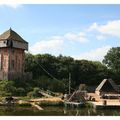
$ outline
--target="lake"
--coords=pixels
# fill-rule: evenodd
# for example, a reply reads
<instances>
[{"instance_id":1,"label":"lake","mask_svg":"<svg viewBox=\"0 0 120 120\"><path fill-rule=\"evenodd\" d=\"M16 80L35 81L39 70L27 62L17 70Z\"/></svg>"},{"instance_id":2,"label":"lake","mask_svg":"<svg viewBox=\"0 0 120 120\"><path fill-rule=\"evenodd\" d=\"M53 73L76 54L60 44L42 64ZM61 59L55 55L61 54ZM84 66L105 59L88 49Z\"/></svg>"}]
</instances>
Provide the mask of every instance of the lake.
<instances>
[{"instance_id":1,"label":"lake","mask_svg":"<svg viewBox=\"0 0 120 120\"><path fill-rule=\"evenodd\" d=\"M29 107L6 107L0 106L0 116L120 116L120 109L112 110L111 109L107 110L109 109L105 110L106 109L100 110L96 110L92 108L87 108L71 109L67 109L63 107L50 107L52 106L46 107L42 107L45 109L42 111L40 111L35 108Z\"/></svg>"}]
</instances>

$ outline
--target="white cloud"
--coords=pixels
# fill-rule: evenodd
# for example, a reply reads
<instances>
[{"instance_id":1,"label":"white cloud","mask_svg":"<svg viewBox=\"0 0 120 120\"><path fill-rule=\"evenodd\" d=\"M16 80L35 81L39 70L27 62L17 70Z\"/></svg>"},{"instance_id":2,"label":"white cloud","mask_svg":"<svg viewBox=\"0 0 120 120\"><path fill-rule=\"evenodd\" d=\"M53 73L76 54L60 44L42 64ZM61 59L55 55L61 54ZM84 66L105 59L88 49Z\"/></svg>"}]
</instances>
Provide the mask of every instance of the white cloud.
<instances>
[{"instance_id":1,"label":"white cloud","mask_svg":"<svg viewBox=\"0 0 120 120\"><path fill-rule=\"evenodd\" d=\"M109 46L104 46L100 48L94 49L96 50L91 50L91 51L79 54L80 55L72 56L76 59L84 59L96 61L102 61L104 57L107 53L108 51L111 47L112 46L107 45Z\"/></svg>"},{"instance_id":2,"label":"white cloud","mask_svg":"<svg viewBox=\"0 0 120 120\"><path fill-rule=\"evenodd\" d=\"M88 29L88 31L91 31L97 29L98 26L97 23L93 23Z\"/></svg>"},{"instance_id":3,"label":"white cloud","mask_svg":"<svg viewBox=\"0 0 120 120\"><path fill-rule=\"evenodd\" d=\"M56 40L62 40L65 39L61 36L52 36L51 39Z\"/></svg>"},{"instance_id":4,"label":"white cloud","mask_svg":"<svg viewBox=\"0 0 120 120\"><path fill-rule=\"evenodd\" d=\"M54 53L58 51L62 48L63 42L63 40L61 39L51 39L53 40L45 41L44 40L36 43L30 47L30 52L34 53L32 54L45 53L52 53L50 52Z\"/></svg>"},{"instance_id":5,"label":"white cloud","mask_svg":"<svg viewBox=\"0 0 120 120\"><path fill-rule=\"evenodd\" d=\"M76 34L78 33L74 34L76 33L66 33L64 36L65 39L73 41L77 41L81 43L85 43L89 41L88 40L85 33L81 32L80 33Z\"/></svg>"},{"instance_id":6,"label":"white cloud","mask_svg":"<svg viewBox=\"0 0 120 120\"><path fill-rule=\"evenodd\" d=\"M87 37L86 39L86 34L82 32L81 32L77 34L73 33L68 33L61 36L53 36L46 40L42 40L38 42L37 42L30 47L30 52L34 54L43 53L50 53L54 54L58 53L56 54L61 54L60 51L64 49L65 45L65 43L70 41L83 43L88 42Z\"/></svg>"},{"instance_id":7,"label":"white cloud","mask_svg":"<svg viewBox=\"0 0 120 120\"><path fill-rule=\"evenodd\" d=\"M14 9L18 9L16 8L23 6L21 4L13 3L7 3L5 4L0 4L0 6L5 6L10 7Z\"/></svg>"},{"instance_id":8,"label":"white cloud","mask_svg":"<svg viewBox=\"0 0 120 120\"><path fill-rule=\"evenodd\" d=\"M89 27L89 31L96 30L102 34L107 35L111 36L109 35L111 35L115 37L119 37L120 39L120 20L113 20L115 21L110 21L105 24L101 25L97 24L98 23L94 23Z\"/></svg>"},{"instance_id":9,"label":"white cloud","mask_svg":"<svg viewBox=\"0 0 120 120\"><path fill-rule=\"evenodd\" d=\"M97 40L105 40L107 38L103 35L100 35L96 36Z\"/></svg>"}]
</instances>

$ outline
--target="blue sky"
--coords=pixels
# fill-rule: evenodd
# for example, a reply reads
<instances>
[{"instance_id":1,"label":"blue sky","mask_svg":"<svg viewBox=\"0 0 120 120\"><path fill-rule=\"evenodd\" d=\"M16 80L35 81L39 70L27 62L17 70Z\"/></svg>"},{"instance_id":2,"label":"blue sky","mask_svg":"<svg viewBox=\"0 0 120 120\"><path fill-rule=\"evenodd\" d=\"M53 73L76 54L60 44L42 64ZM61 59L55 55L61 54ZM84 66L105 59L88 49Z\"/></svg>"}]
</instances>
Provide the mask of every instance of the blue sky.
<instances>
[{"instance_id":1,"label":"blue sky","mask_svg":"<svg viewBox=\"0 0 120 120\"><path fill-rule=\"evenodd\" d=\"M102 61L102 60L104 56L111 47L115 47L120 45L120 5L84 5L80 4L74 5L59 5L61 4L56 5L28 4L29 5L21 4L11 5L13 4L9 5L0 5L0 33L1 33L9 29L10 27L23 37L25 40L29 42L29 51L34 54L38 54L49 53L56 56L60 54L73 57L76 59L80 59L97 60Z\"/></svg>"}]
</instances>

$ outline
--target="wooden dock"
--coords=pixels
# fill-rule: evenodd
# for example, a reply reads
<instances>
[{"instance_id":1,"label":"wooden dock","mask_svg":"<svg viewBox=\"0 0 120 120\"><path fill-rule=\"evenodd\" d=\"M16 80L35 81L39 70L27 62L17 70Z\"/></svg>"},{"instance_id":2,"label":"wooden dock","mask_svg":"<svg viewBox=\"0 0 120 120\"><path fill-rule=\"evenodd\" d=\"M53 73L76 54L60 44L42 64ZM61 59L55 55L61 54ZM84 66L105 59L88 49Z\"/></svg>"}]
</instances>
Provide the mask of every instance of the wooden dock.
<instances>
[{"instance_id":1,"label":"wooden dock","mask_svg":"<svg viewBox=\"0 0 120 120\"><path fill-rule=\"evenodd\" d=\"M102 98L98 95L94 93L88 93L88 96L91 96L91 100L89 101L93 106L93 108L98 109L110 109L108 108L113 109L119 108L120 110L120 99L119 98L117 99L104 99ZM118 94L117 95L118 97ZM94 98L94 99L93 100L93 98Z\"/></svg>"},{"instance_id":2,"label":"wooden dock","mask_svg":"<svg viewBox=\"0 0 120 120\"><path fill-rule=\"evenodd\" d=\"M91 104L92 102L93 107L96 109L114 109L119 108L120 110L120 101L118 100L113 100L115 101L111 100L113 101L107 100L105 104L104 105L104 101L96 102L90 101Z\"/></svg>"}]
</instances>

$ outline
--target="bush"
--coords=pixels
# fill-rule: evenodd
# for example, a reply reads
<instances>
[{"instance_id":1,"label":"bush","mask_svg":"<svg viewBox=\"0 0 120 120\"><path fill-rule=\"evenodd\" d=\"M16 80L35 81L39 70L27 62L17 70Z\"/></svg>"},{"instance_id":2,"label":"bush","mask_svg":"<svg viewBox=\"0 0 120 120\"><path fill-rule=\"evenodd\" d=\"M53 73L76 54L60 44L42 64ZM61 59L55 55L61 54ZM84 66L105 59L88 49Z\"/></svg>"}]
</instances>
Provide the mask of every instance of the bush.
<instances>
[{"instance_id":1,"label":"bush","mask_svg":"<svg viewBox=\"0 0 120 120\"><path fill-rule=\"evenodd\" d=\"M64 105L63 102L56 102L58 101L54 102L56 101L52 102L53 101L49 102L51 101L47 101L39 103L40 106L63 106Z\"/></svg>"},{"instance_id":2,"label":"bush","mask_svg":"<svg viewBox=\"0 0 120 120\"><path fill-rule=\"evenodd\" d=\"M33 98L34 96L34 95L33 91L29 92L27 94L28 97Z\"/></svg>"},{"instance_id":3,"label":"bush","mask_svg":"<svg viewBox=\"0 0 120 120\"><path fill-rule=\"evenodd\" d=\"M13 81L3 80L1 81L0 82L0 95L3 96L8 96L15 95L16 91L16 87L14 86L14 82Z\"/></svg>"},{"instance_id":4,"label":"bush","mask_svg":"<svg viewBox=\"0 0 120 120\"><path fill-rule=\"evenodd\" d=\"M37 83L36 86L45 90L49 90L55 92L64 92L65 91L65 87L62 81L57 80L53 79L43 76L42 75L39 79L33 80Z\"/></svg>"},{"instance_id":5,"label":"bush","mask_svg":"<svg viewBox=\"0 0 120 120\"><path fill-rule=\"evenodd\" d=\"M31 107L31 104L29 103L23 103L18 105L21 107Z\"/></svg>"},{"instance_id":6,"label":"bush","mask_svg":"<svg viewBox=\"0 0 120 120\"><path fill-rule=\"evenodd\" d=\"M19 96L24 96L25 94L25 89L23 88L17 88L16 91L16 95Z\"/></svg>"},{"instance_id":7,"label":"bush","mask_svg":"<svg viewBox=\"0 0 120 120\"><path fill-rule=\"evenodd\" d=\"M32 98L37 97L41 97L39 91L41 90L37 87L35 87L32 92L31 90L27 95L28 97Z\"/></svg>"}]
</instances>

